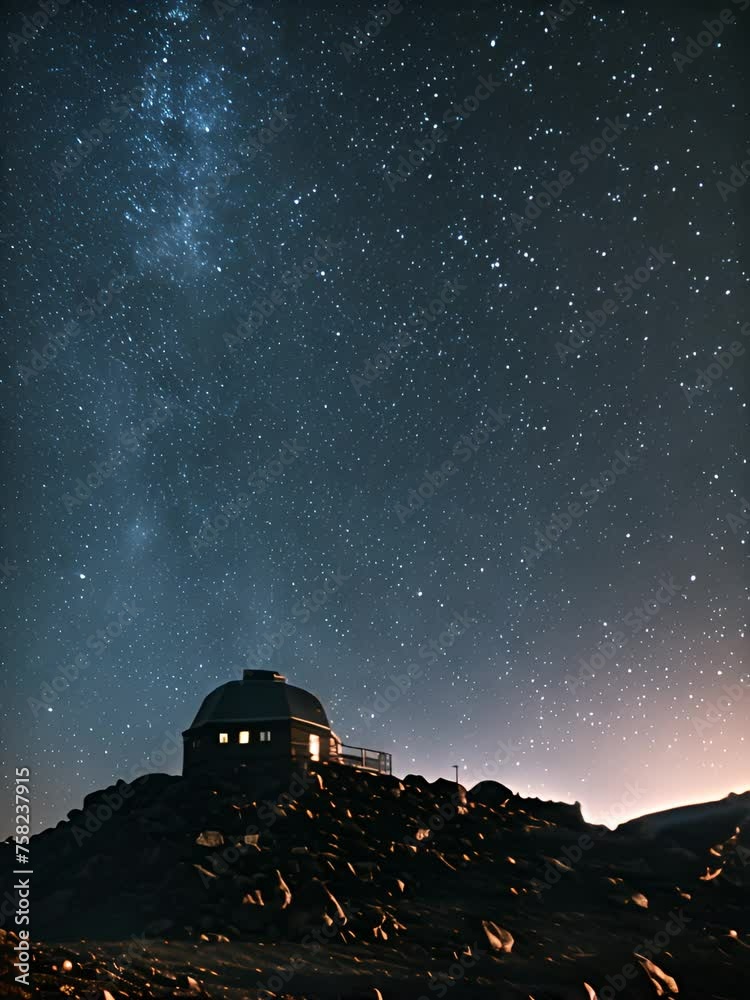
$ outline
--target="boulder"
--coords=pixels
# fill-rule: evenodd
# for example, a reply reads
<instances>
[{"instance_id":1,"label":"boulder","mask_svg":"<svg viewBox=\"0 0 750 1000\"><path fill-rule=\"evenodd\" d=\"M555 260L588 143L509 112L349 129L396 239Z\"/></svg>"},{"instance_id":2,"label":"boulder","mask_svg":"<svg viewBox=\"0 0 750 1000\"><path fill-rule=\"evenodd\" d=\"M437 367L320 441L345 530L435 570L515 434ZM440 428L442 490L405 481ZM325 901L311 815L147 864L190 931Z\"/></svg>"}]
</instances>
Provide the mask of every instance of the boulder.
<instances>
[{"instance_id":1,"label":"boulder","mask_svg":"<svg viewBox=\"0 0 750 1000\"><path fill-rule=\"evenodd\" d=\"M500 927L494 922L487 920L482 920L482 927L487 941L490 947L494 952L507 953L511 953L514 943L514 939L512 934L505 929Z\"/></svg>"},{"instance_id":2,"label":"boulder","mask_svg":"<svg viewBox=\"0 0 750 1000\"><path fill-rule=\"evenodd\" d=\"M494 809L500 808L504 806L513 798L514 794L508 787L491 780L484 780L474 785L467 794L468 799L473 802L477 802Z\"/></svg>"},{"instance_id":3,"label":"boulder","mask_svg":"<svg viewBox=\"0 0 750 1000\"><path fill-rule=\"evenodd\" d=\"M220 847L224 844L224 838L221 832L214 830L204 830L195 838L195 843L200 846L213 848Z\"/></svg>"}]
</instances>

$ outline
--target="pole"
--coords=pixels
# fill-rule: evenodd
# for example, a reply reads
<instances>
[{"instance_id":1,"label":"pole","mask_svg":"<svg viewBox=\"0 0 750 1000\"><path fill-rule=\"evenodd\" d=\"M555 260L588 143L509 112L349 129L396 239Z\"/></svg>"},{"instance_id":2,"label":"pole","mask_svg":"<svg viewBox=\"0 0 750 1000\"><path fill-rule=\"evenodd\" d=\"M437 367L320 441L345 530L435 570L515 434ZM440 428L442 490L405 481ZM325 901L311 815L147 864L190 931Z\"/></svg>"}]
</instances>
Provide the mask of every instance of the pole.
<instances>
[{"instance_id":1,"label":"pole","mask_svg":"<svg viewBox=\"0 0 750 1000\"><path fill-rule=\"evenodd\" d=\"M457 785L459 784L458 777L458 773L459 765L455 764L451 766L454 768L455 772L455 781Z\"/></svg>"}]
</instances>

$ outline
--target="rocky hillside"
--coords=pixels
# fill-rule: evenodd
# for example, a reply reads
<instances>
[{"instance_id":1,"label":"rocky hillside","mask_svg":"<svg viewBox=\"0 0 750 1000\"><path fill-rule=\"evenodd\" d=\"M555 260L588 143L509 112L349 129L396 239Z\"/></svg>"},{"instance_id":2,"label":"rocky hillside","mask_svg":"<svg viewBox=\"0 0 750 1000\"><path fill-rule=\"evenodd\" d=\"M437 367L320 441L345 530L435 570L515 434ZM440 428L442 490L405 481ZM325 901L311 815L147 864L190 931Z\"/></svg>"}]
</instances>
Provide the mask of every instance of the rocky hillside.
<instances>
[{"instance_id":1,"label":"rocky hillside","mask_svg":"<svg viewBox=\"0 0 750 1000\"><path fill-rule=\"evenodd\" d=\"M34 937L48 942L37 949L33 976L39 995L97 998L180 996L378 997L474 997L601 1000L679 996L679 1000L742 1000L750 977L750 819L747 812L718 808L714 823L664 828L658 837L643 838L635 827L613 832L584 823L579 807L522 799L495 782L482 782L469 792L449 781L375 776L351 768L323 765L263 799L237 781L155 775L89 795L67 820L32 839ZM0 845L0 899L13 886L11 845ZM0 990L16 989L8 963L13 937L3 933Z\"/></svg>"}]
</instances>

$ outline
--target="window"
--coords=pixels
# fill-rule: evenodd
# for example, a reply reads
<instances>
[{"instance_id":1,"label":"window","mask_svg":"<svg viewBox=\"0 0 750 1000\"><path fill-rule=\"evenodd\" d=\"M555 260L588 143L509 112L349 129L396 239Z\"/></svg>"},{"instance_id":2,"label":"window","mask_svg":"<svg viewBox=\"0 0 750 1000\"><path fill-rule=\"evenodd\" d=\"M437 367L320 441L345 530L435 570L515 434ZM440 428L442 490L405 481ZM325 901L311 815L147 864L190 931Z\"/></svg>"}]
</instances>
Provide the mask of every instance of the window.
<instances>
[{"instance_id":1,"label":"window","mask_svg":"<svg viewBox=\"0 0 750 1000\"><path fill-rule=\"evenodd\" d=\"M260 731L259 738L261 742L270 742L271 738L271 731Z\"/></svg>"},{"instance_id":2,"label":"window","mask_svg":"<svg viewBox=\"0 0 750 1000\"><path fill-rule=\"evenodd\" d=\"M250 735L249 731L239 731L239 744L248 744L250 741Z\"/></svg>"},{"instance_id":3,"label":"window","mask_svg":"<svg viewBox=\"0 0 750 1000\"><path fill-rule=\"evenodd\" d=\"M219 743L224 744L229 743L229 738L228 733L224 732L219 732Z\"/></svg>"},{"instance_id":4,"label":"window","mask_svg":"<svg viewBox=\"0 0 750 1000\"><path fill-rule=\"evenodd\" d=\"M309 734L309 749L312 761L319 761L320 743L320 737L316 734Z\"/></svg>"}]
</instances>

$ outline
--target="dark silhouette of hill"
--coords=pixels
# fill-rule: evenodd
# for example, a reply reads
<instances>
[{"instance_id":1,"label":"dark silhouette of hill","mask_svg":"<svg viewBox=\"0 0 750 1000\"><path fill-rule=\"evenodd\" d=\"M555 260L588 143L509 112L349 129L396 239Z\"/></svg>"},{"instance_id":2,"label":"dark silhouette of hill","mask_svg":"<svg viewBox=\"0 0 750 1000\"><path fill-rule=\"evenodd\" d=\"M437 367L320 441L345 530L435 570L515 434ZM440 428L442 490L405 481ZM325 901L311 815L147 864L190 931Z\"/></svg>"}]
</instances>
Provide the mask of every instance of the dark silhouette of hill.
<instances>
[{"instance_id":1,"label":"dark silhouette of hill","mask_svg":"<svg viewBox=\"0 0 750 1000\"><path fill-rule=\"evenodd\" d=\"M401 780L336 765L322 765L261 793L244 779L155 775L90 794L63 822L31 839L33 919L35 996L103 998L186 996L328 998L436 996L552 1000L670 997L686 1000L743 1000L750 977L750 793L633 820L612 831L585 823L578 806L523 798L495 782L482 782L469 791L443 779L431 783L413 774ZM0 989L32 997L12 980L13 933L0 932ZM13 846L0 844L0 899L13 892Z\"/></svg>"}]
</instances>

